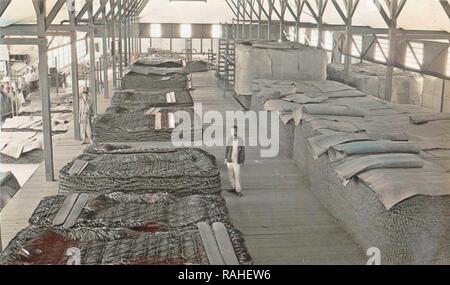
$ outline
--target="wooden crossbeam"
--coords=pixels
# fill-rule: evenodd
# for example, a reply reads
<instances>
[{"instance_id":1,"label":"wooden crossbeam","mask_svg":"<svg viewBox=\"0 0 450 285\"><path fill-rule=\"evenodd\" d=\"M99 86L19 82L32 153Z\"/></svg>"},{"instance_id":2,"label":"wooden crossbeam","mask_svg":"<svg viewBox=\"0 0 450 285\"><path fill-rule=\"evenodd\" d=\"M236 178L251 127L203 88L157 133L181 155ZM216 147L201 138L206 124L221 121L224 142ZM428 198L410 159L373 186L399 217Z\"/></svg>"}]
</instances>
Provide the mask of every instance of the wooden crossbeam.
<instances>
[{"instance_id":1,"label":"wooden crossbeam","mask_svg":"<svg viewBox=\"0 0 450 285\"><path fill-rule=\"evenodd\" d=\"M319 17L312 7L308 0L305 0L305 2L306 6L307 6L316 22L319 22L320 21Z\"/></svg>"},{"instance_id":2,"label":"wooden crossbeam","mask_svg":"<svg viewBox=\"0 0 450 285\"><path fill-rule=\"evenodd\" d=\"M339 5L336 0L332 0L333 5L334 5L336 10L340 16L343 22L346 23L347 21L347 17Z\"/></svg>"},{"instance_id":3,"label":"wooden crossbeam","mask_svg":"<svg viewBox=\"0 0 450 285\"><path fill-rule=\"evenodd\" d=\"M374 3L377 8L378 8L379 12L387 26L389 26L391 25L391 21L390 18L384 9L379 1L380 0L373 0ZM391 5L387 6L390 7L390 6Z\"/></svg>"},{"instance_id":4,"label":"wooden crossbeam","mask_svg":"<svg viewBox=\"0 0 450 285\"><path fill-rule=\"evenodd\" d=\"M62 8L66 4L66 0L58 0L55 4L52 9L49 13L46 20L46 29L48 29Z\"/></svg>"},{"instance_id":5,"label":"wooden crossbeam","mask_svg":"<svg viewBox=\"0 0 450 285\"><path fill-rule=\"evenodd\" d=\"M262 4L261 0L256 0L259 5L259 7L261 10L265 15L269 21L271 21L271 17L264 7L263 2Z\"/></svg>"},{"instance_id":6,"label":"wooden crossbeam","mask_svg":"<svg viewBox=\"0 0 450 285\"><path fill-rule=\"evenodd\" d=\"M11 2L11 0L0 0L0 17L1 17L8 7Z\"/></svg>"},{"instance_id":7,"label":"wooden crossbeam","mask_svg":"<svg viewBox=\"0 0 450 285\"><path fill-rule=\"evenodd\" d=\"M230 3L229 0L226 0L226 2L229 7L235 16L237 17L238 15L236 11Z\"/></svg>"},{"instance_id":8,"label":"wooden crossbeam","mask_svg":"<svg viewBox=\"0 0 450 285\"><path fill-rule=\"evenodd\" d=\"M255 9L254 5L256 0L247 0L247 1L249 4L253 13L255 14L258 20L261 20L261 18L259 14Z\"/></svg>"},{"instance_id":9,"label":"wooden crossbeam","mask_svg":"<svg viewBox=\"0 0 450 285\"><path fill-rule=\"evenodd\" d=\"M274 4L275 2L275 0L269 0L270 9L276 14L280 21L283 21L283 17L282 16L276 8Z\"/></svg>"},{"instance_id":10,"label":"wooden crossbeam","mask_svg":"<svg viewBox=\"0 0 450 285\"><path fill-rule=\"evenodd\" d=\"M440 3L441 5L448 17L450 20L450 5L448 0L440 0Z\"/></svg>"},{"instance_id":11,"label":"wooden crossbeam","mask_svg":"<svg viewBox=\"0 0 450 285\"><path fill-rule=\"evenodd\" d=\"M100 6L97 10L94 15L94 21L97 21L99 18L101 14L102 16L103 11L106 7L107 3L108 5L108 0L100 0Z\"/></svg>"},{"instance_id":12,"label":"wooden crossbeam","mask_svg":"<svg viewBox=\"0 0 450 285\"><path fill-rule=\"evenodd\" d=\"M89 7L88 7L87 3L84 3L83 7L82 8L78 14L77 14L76 18L76 22L80 22L82 18L86 13Z\"/></svg>"}]
</instances>

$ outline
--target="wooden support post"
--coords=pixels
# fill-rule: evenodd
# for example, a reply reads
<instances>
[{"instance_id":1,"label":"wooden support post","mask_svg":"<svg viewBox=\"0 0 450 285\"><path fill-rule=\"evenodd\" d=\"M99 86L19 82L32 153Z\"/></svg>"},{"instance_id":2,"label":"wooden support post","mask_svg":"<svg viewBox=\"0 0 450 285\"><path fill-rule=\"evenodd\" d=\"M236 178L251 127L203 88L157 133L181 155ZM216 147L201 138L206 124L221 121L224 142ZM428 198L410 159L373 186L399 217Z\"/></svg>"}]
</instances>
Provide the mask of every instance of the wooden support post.
<instances>
[{"instance_id":1,"label":"wooden support post","mask_svg":"<svg viewBox=\"0 0 450 285\"><path fill-rule=\"evenodd\" d=\"M237 8L236 26L236 38L239 39L241 38L242 30L240 33L240 2L241 1L237 0L236 8Z\"/></svg>"},{"instance_id":2,"label":"wooden support post","mask_svg":"<svg viewBox=\"0 0 450 285\"><path fill-rule=\"evenodd\" d=\"M324 0L319 0L318 3L318 9L317 13L318 19L317 23L318 35L318 48L323 48L323 33L322 29L323 21L323 16L326 3L326 1L324 5Z\"/></svg>"},{"instance_id":3,"label":"wooden support post","mask_svg":"<svg viewBox=\"0 0 450 285\"><path fill-rule=\"evenodd\" d=\"M37 15L37 32L38 36L44 43L38 45L39 61L38 69L39 71L39 89L42 102L42 116L43 132L45 156L45 176L47 181L54 181L53 149L52 140L51 110L50 97L50 91L48 79L48 49L46 33L46 0L33 0L33 4Z\"/></svg>"},{"instance_id":4,"label":"wooden support post","mask_svg":"<svg viewBox=\"0 0 450 285\"><path fill-rule=\"evenodd\" d=\"M261 20L262 12L262 8L258 3L258 27L257 38L260 39L261 37Z\"/></svg>"},{"instance_id":5,"label":"wooden support post","mask_svg":"<svg viewBox=\"0 0 450 285\"><path fill-rule=\"evenodd\" d=\"M112 69L112 73L113 89L117 89L117 67L116 38L116 22L114 21L111 26L111 49Z\"/></svg>"},{"instance_id":6,"label":"wooden support post","mask_svg":"<svg viewBox=\"0 0 450 285\"><path fill-rule=\"evenodd\" d=\"M296 32L295 41L298 42L299 42L300 24L300 17L303 9L304 1L300 0L295 0L295 4L296 8L295 13L296 14L295 21L296 19L295 28L295 34Z\"/></svg>"},{"instance_id":7,"label":"wooden support post","mask_svg":"<svg viewBox=\"0 0 450 285\"><path fill-rule=\"evenodd\" d=\"M396 38L397 30L397 16L398 0L391 0L390 5L391 3L390 10L391 14L389 26L389 55L387 63L386 83L385 96L385 100L389 102L393 101L392 100L393 82L393 76L394 68L396 61L397 42Z\"/></svg>"},{"instance_id":8,"label":"wooden support post","mask_svg":"<svg viewBox=\"0 0 450 285\"><path fill-rule=\"evenodd\" d=\"M446 81L447 81L446 79L442 79L442 88L441 97L440 108L440 112L443 113L444 111L445 98L446 86ZM448 60L450 60L449 58Z\"/></svg>"},{"instance_id":9,"label":"wooden support post","mask_svg":"<svg viewBox=\"0 0 450 285\"><path fill-rule=\"evenodd\" d=\"M244 1L240 0L237 1L241 2L242 10L242 34L241 38L244 39L246 38L245 32L246 28L246 3Z\"/></svg>"},{"instance_id":10,"label":"wooden support post","mask_svg":"<svg viewBox=\"0 0 450 285\"><path fill-rule=\"evenodd\" d=\"M268 28L267 26L268 32L267 39L271 40L271 29L272 17L273 9L273 5L270 4L272 0L268 0L269 4L268 23Z\"/></svg>"},{"instance_id":11,"label":"wooden support post","mask_svg":"<svg viewBox=\"0 0 450 285\"><path fill-rule=\"evenodd\" d=\"M124 31L123 26L122 11L123 7L122 4L122 0L118 0L119 2L118 6L119 8L118 19L117 24L118 22L118 45L119 65L119 78L122 79L124 75L123 68L124 55L123 54L123 36L124 38L123 31Z\"/></svg>"},{"instance_id":12,"label":"wooden support post","mask_svg":"<svg viewBox=\"0 0 450 285\"><path fill-rule=\"evenodd\" d=\"M250 12L249 19L249 37L248 37L251 41L253 38L253 7L251 2L245 2L251 7L249 7Z\"/></svg>"},{"instance_id":13,"label":"wooden support post","mask_svg":"<svg viewBox=\"0 0 450 285\"><path fill-rule=\"evenodd\" d=\"M286 8L286 0L279 0L280 5L280 9L281 17L278 19L280 20L279 27L279 40L281 41L283 40L284 24L284 20Z\"/></svg>"},{"instance_id":14,"label":"wooden support post","mask_svg":"<svg viewBox=\"0 0 450 285\"><path fill-rule=\"evenodd\" d=\"M353 34L352 25L352 16L353 4L353 0L349 0L345 3L347 3L346 8L347 12L346 19L346 29L345 50L345 60L344 65L345 77L345 81L348 82L350 81L351 72L352 68L351 63L352 59L351 55L352 45Z\"/></svg>"},{"instance_id":15,"label":"wooden support post","mask_svg":"<svg viewBox=\"0 0 450 285\"><path fill-rule=\"evenodd\" d=\"M124 38L124 66L128 66L128 36L129 38L128 31L128 21L125 17L125 19L123 19Z\"/></svg>"},{"instance_id":16,"label":"wooden support post","mask_svg":"<svg viewBox=\"0 0 450 285\"><path fill-rule=\"evenodd\" d=\"M86 0L87 5L88 3L88 8L87 12L88 12L89 25L90 29L88 33L89 43L89 58L90 66L89 70L90 74L89 79L89 89L90 97L92 101L92 105L94 114L97 114L98 108L96 84L96 70L95 47L95 29L93 7L93 0Z\"/></svg>"},{"instance_id":17,"label":"wooden support post","mask_svg":"<svg viewBox=\"0 0 450 285\"><path fill-rule=\"evenodd\" d=\"M132 51L132 24L131 19L128 19L127 22L127 43L128 51L127 49L128 55L127 67L131 65Z\"/></svg>"},{"instance_id":18,"label":"wooden support post","mask_svg":"<svg viewBox=\"0 0 450 285\"><path fill-rule=\"evenodd\" d=\"M79 98L80 94L79 90L78 71L78 63L77 42L76 19L75 11L71 5L72 4L71 0L67 0L67 5L68 9L70 26L72 31L70 36L71 44L71 74L72 82L73 104L74 128L74 139L79 141L81 138L80 130L79 111Z\"/></svg>"},{"instance_id":19,"label":"wooden support post","mask_svg":"<svg viewBox=\"0 0 450 285\"><path fill-rule=\"evenodd\" d=\"M108 73L109 66L108 45L108 25L106 17L106 6L105 6L102 11L104 24L103 39L103 86L104 98L109 98L109 82ZM104 3L108 0L103 0L102 3Z\"/></svg>"}]
</instances>

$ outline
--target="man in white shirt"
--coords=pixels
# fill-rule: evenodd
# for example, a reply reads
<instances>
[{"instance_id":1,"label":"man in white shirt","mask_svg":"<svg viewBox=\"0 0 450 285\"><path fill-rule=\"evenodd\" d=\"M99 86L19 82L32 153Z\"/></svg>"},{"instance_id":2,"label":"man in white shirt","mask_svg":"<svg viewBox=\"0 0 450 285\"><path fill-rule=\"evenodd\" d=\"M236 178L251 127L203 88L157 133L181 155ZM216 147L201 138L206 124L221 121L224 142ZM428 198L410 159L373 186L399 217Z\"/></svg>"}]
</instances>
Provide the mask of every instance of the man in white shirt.
<instances>
[{"instance_id":1,"label":"man in white shirt","mask_svg":"<svg viewBox=\"0 0 450 285\"><path fill-rule=\"evenodd\" d=\"M238 129L235 125L231 130L232 138L228 141L226 149L226 157L225 162L227 166L228 170L229 179L233 189L228 192L235 194L239 197L243 197L240 176L240 171L241 167L245 162L245 148L244 143L242 139L238 137Z\"/></svg>"},{"instance_id":2,"label":"man in white shirt","mask_svg":"<svg viewBox=\"0 0 450 285\"><path fill-rule=\"evenodd\" d=\"M91 124L93 116L92 104L90 100L88 90L84 90L82 94L82 97L80 101L79 117L80 125L80 130L81 134L82 144L86 144L90 143L91 139Z\"/></svg>"}]
</instances>

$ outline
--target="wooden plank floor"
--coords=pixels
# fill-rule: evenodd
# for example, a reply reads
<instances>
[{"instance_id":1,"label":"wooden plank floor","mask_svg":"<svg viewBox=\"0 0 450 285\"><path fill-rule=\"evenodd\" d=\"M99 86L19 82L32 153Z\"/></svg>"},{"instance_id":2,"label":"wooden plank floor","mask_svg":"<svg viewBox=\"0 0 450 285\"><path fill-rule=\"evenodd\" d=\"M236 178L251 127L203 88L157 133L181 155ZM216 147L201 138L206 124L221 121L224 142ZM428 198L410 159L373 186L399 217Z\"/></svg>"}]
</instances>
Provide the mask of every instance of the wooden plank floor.
<instances>
[{"instance_id":1,"label":"wooden plank floor","mask_svg":"<svg viewBox=\"0 0 450 285\"><path fill-rule=\"evenodd\" d=\"M25 184L22 188L10 201L0 214L1 236L1 241L4 248L15 235L21 230L29 225L28 220L42 198L57 194L58 185L58 181L50 182L46 181L43 162L38 169ZM57 142L53 141L55 178L58 179L60 169L75 157L82 153L86 146L73 139L73 123L70 124L69 131ZM98 108L99 112L103 112L110 105L109 101L98 95Z\"/></svg>"},{"instance_id":2,"label":"wooden plank floor","mask_svg":"<svg viewBox=\"0 0 450 285\"><path fill-rule=\"evenodd\" d=\"M230 214L235 226L243 232L250 252L256 264L365 264L364 252L343 229L337 220L332 217L314 196L311 189L292 160L268 159L261 159L257 148L248 150L246 166L241 170L245 197L241 198L225 193ZM3 247L22 229L28 225L28 219L41 199L46 196L57 194L57 182L45 182L44 170L42 165L3 211L1 218ZM212 72L194 74L194 101L203 103L204 111L213 110L221 112L240 110L240 107L229 94L225 96L218 86ZM84 147L72 139L73 135L70 131L54 148L56 172L74 157L81 153ZM224 163L224 147L208 147L207 150L216 156L222 174L223 188L230 188ZM110 103L99 96L99 111L104 110Z\"/></svg>"}]
</instances>

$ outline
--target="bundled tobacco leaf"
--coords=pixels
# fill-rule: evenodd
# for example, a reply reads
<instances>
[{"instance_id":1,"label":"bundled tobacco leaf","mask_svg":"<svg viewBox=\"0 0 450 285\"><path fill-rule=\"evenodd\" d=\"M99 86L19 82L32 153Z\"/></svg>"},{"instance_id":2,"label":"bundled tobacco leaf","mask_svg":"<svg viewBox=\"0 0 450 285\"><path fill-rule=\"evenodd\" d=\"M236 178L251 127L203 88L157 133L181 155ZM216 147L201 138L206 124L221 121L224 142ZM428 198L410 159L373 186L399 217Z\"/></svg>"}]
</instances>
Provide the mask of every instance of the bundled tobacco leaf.
<instances>
[{"instance_id":1,"label":"bundled tobacco leaf","mask_svg":"<svg viewBox=\"0 0 450 285\"><path fill-rule=\"evenodd\" d=\"M111 101L111 107L123 107L129 109L130 111L143 110L153 107L193 107L193 100L191 95L188 90L163 89L165 90L151 91L128 90L118 91L115 92ZM170 98L171 93L175 96L174 101L167 100L169 96Z\"/></svg>"},{"instance_id":2,"label":"bundled tobacco leaf","mask_svg":"<svg viewBox=\"0 0 450 285\"><path fill-rule=\"evenodd\" d=\"M85 148L84 153L95 154L129 154L152 153L175 153L179 150L176 148L148 148L123 144L121 145L117 144L97 143L91 143Z\"/></svg>"},{"instance_id":3,"label":"bundled tobacco leaf","mask_svg":"<svg viewBox=\"0 0 450 285\"><path fill-rule=\"evenodd\" d=\"M60 172L60 179L59 190L64 193L71 192L91 192L108 193L115 192L138 193L153 193L166 192L176 196L183 196L197 194L215 194L221 191L220 173L217 167L215 157L200 149L184 148L171 151L154 153L108 154L83 154L62 168ZM80 173L72 174L71 168L77 162L83 162L87 164Z\"/></svg>"},{"instance_id":4,"label":"bundled tobacco leaf","mask_svg":"<svg viewBox=\"0 0 450 285\"><path fill-rule=\"evenodd\" d=\"M79 257L81 265L175 265L192 264L209 265L208 257L198 230L175 232L144 233L133 238L125 238L107 241L103 240L89 240L76 238L58 230L33 225L20 232L0 255L0 265L65 265ZM251 264L251 259L245 247L245 242L239 232L233 228L227 228L238 259L241 264ZM97 230L91 230L95 236Z\"/></svg>"},{"instance_id":5,"label":"bundled tobacco leaf","mask_svg":"<svg viewBox=\"0 0 450 285\"><path fill-rule=\"evenodd\" d=\"M97 116L94 120L92 133L94 142L144 142L148 141L159 142L167 142L172 140L173 129L186 125L190 129L188 133L191 139L202 136L202 131L201 127L195 128L195 117L197 116L192 108L166 108L154 113L148 112L137 112L129 113L128 109L121 107L117 107L117 113L113 113L111 109L109 113ZM176 139L186 139L182 137L176 137ZM159 124L157 116L159 116Z\"/></svg>"},{"instance_id":6,"label":"bundled tobacco leaf","mask_svg":"<svg viewBox=\"0 0 450 285\"><path fill-rule=\"evenodd\" d=\"M162 68L179 68L183 67L183 63L181 59L177 59L173 58L174 59L166 58L167 59L159 58L161 59L155 58L141 58L136 60L133 64L133 65L140 66L148 66Z\"/></svg>"},{"instance_id":7,"label":"bundled tobacco leaf","mask_svg":"<svg viewBox=\"0 0 450 285\"><path fill-rule=\"evenodd\" d=\"M3 164L37 164L41 163L44 159L44 151L41 149L37 149L29 152L23 153L21 154L20 158L16 158L2 154L0 154L0 163Z\"/></svg>"},{"instance_id":8,"label":"bundled tobacco leaf","mask_svg":"<svg viewBox=\"0 0 450 285\"><path fill-rule=\"evenodd\" d=\"M178 231L184 229L196 229L199 222L206 222L210 223L219 222L230 225L231 223L228 217L224 199L219 195L195 195L177 198L169 194L164 193L158 194L144 194L140 195L134 194L113 193L102 195L91 195L73 224L67 231L76 236L79 228L125 228L131 231L144 232ZM62 225L55 226L54 222L67 198L64 194L42 199L29 221L31 224L40 225L62 230Z\"/></svg>"}]
</instances>

